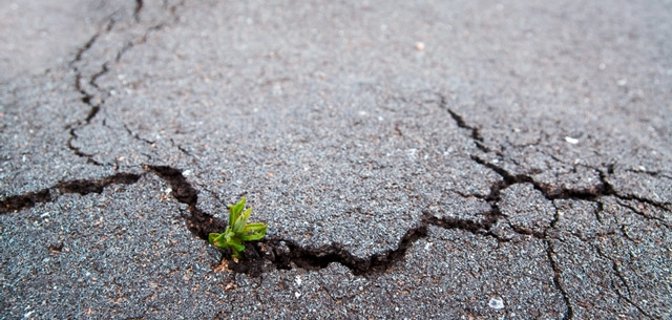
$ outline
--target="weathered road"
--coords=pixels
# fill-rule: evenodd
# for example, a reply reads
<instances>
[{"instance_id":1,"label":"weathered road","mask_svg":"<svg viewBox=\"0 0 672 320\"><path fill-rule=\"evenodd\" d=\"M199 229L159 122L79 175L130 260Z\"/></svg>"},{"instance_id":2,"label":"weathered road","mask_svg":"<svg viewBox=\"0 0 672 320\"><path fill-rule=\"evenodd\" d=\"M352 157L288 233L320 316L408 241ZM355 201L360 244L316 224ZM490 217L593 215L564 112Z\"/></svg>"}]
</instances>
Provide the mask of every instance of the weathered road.
<instances>
[{"instance_id":1,"label":"weathered road","mask_svg":"<svg viewBox=\"0 0 672 320\"><path fill-rule=\"evenodd\" d=\"M0 266L0 318L274 318L545 319L671 319L672 313L672 4L668 1L443 1L319 2L131 1L0 1L0 11ZM231 263L203 239L224 226L226 203L234 201L246 193L258 219L270 225L268 239L257 245L258 255L239 265Z\"/></svg>"}]
</instances>

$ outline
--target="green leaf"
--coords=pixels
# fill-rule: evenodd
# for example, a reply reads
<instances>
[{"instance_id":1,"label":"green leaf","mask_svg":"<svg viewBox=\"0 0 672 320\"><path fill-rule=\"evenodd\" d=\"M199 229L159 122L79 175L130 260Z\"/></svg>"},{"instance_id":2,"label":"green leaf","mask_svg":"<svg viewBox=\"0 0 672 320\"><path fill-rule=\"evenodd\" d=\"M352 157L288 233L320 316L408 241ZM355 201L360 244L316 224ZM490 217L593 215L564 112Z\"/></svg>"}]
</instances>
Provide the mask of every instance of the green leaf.
<instances>
[{"instance_id":1,"label":"green leaf","mask_svg":"<svg viewBox=\"0 0 672 320\"><path fill-rule=\"evenodd\" d=\"M208 237L208 241L210 244L214 244L215 237L216 238L220 236L220 233L210 233Z\"/></svg>"},{"instance_id":2,"label":"green leaf","mask_svg":"<svg viewBox=\"0 0 672 320\"><path fill-rule=\"evenodd\" d=\"M248 224L243 228L243 232L245 233L262 231L265 233L267 228L267 224L262 222L254 222Z\"/></svg>"},{"instance_id":3,"label":"green leaf","mask_svg":"<svg viewBox=\"0 0 672 320\"><path fill-rule=\"evenodd\" d=\"M254 223L246 224L242 231L242 235L240 236L243 241L255 241L263 239L266 234L267 230L267 224L259 222Z\"/></svg>"},{"instance_id":4,"label":"green leaf","mask_svg":"<svg viewBox=\"0 0 672 320\"><path fill-rule=\"evenodd\" d=\"M238 259L241 253L246 249L245 242L250 241L257 241L263 239L267 232L267 224L261 222L247 223L252 213L252 208L245 209L246 201L246 197L243 196L234 204L227 205L229 212L229 222L223 233L210 233L207 240L216 247L222 249L229 249L233 258Z\"/></svg>"},{"instance_id":5,"label":"green leaf","mask_svg":"<svg viewBox=\"0 0 672 320\"><path fill-rule=\"evenodd\" d=\"M231 232L227 230L225 233L221 233L216 236L212 238L212 244L216 247L222 249L228 248L227 243L227 237L230 233Z\"/></svg>"},{"instance_id":6,"label":"green leaf","mask_svg":"<svg viewBox=\"0 0 672 320\"><path fill-rule=\"evenodd\" d=\"M252 212L252 208L248 208L243 214L238 217L233 226L232 229L235 234L239 234L243 232L242 231L248 220Z\"/></svg>"},{"instance_id":7,"label":"green leaf","mask_svg":"<svg viewBox=\"0 0 672 320\"><path fill-rule=\"evenodd\" d=\"M241 241L234 237L233 238L227 239L227 244L236 252L241 252L245 250L245 246L241 243Z\"/></svg>"},{"instance_id":8,"label":"green leaf","mask_svg":"<svg viewBox=\"0 0 672 320\"><path fill-rule=\"evenodd\" d=\"M246 202L246 198L244 195L237 203L232 205L228 205L229 211L230 211L229 220L229 225L233 225L238 218L240 214L243 210L245 206Z\"/></svg>"}]
</instances>

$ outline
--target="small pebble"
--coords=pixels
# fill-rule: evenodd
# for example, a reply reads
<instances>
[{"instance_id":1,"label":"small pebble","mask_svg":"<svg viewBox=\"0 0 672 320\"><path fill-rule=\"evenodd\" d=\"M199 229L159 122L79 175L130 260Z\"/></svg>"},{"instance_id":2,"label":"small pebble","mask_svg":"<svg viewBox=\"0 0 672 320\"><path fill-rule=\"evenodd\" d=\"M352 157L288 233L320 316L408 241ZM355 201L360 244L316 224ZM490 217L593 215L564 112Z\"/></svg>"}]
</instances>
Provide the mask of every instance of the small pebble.
<instances>
[{"instance_id":1,"label":"small pebble","mask_svg":"<svg viewBox=\"0 0 672 320\"><path fill-rule=\"evenodd\" d=\"M416 50L420 51L424 51L425 49L425 44L422 42L416 42L415 45Z\"/></svg>"},{"instance_id":2,"label":"small pebble","mask_svg":"<svg viewBox=\"0 0 672 320\"><path fill-rule=\"evenodd\" d=\"M567 143L574 144L578 144L579 140L578 139L567 136L564 138Z\"/></svg>"},{"instance_id":3,"label":"small pebble","mask_svg":"<svg viewBox=\"0 0 672 320\"><path fill-rule=\"evenodd\" d=\"M502 298L498 296L497 297L493 297L489 300L488 305L490 307L497 310L500 310L504 308L504 302Z\"/></svg>"}]
</instances>

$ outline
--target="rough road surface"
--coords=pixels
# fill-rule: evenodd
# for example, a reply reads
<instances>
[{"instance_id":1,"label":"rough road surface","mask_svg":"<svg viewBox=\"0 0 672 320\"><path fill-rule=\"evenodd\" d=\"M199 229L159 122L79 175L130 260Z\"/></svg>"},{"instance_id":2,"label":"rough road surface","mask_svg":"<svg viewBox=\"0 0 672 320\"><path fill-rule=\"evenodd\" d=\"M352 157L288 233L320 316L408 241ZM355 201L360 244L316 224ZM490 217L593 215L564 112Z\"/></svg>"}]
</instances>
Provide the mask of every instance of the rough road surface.
<instances>
[{"instance_id":1,"label":"rough road surface","mask_svg":"<svg viewBox=\"0 0 672 320\"><path fill-rule=\"evenodd\" d=\"M350 1L110 1L1 1L0 6L0 259L0 319L98 318L102 319L181 318L192 319L231 318L586 319L671 319L672 307L672 3L668 1ZM249 248L246 259L238 264L206 243L207 233L223 230L227 204L247 193L255 219L270 225L267 239Z\"/></svg>"}]
</instances>

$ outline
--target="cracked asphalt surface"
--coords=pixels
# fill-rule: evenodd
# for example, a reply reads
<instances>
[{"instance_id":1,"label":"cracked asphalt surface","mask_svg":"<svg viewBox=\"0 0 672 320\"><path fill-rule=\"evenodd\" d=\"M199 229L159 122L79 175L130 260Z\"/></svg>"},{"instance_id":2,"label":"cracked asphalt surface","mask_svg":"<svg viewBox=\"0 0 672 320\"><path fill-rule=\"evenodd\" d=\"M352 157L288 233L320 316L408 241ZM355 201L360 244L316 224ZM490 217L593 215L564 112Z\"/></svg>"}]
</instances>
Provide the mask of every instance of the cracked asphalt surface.
<instances>
[{"instance_id":1,"label":"cracked asphalt surface","mask_svg":"<svg viewBox=\"0 0 672 320\"><path fill-rule=\"evenodd\" d=\"M0 310L2 318L240 318L577 319L672 319L672 4L668 1L513 1L283 2L161 1L15 1L1 0L0 39L7 47L0 54L0 228L1 266ZM206 243L207 234L224 228L226 205L246 193L256 219L270 224L267 239L248 248L248 258L238 264Z\"/></svg>"}]
</instances>

